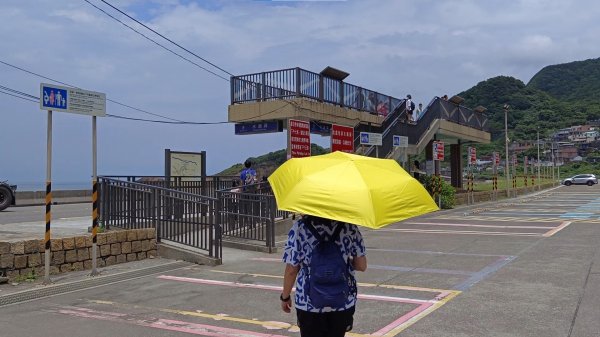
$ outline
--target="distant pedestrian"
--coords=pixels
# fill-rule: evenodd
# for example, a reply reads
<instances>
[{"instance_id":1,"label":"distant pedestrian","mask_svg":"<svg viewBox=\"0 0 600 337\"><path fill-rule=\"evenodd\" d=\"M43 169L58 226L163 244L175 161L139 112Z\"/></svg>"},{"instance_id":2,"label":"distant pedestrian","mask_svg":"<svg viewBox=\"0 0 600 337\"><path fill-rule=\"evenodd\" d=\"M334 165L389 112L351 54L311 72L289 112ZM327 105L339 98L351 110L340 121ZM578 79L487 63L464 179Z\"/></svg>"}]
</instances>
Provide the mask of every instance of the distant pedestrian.
<instances>
[{"instance_id":1,"label":"distant pedestrian","mask_svg":"<svg viewBox=\"0 0 600 337\"><path fill-rule=\"evenodd\" d=\"M448 96L447 95L443 95L442 98L444 101L448 101Z\"/></svg>"},{"instance_id":2,"label":"distant pedestrian","mask_svg":"<svg viewBox=\"0 0 600 337\"><path fill-rule=\"evenodd\" d=\"M252 163L249 159L244 162L244 164L245 168L241 171L240 175L240 179L244 187L243 189L244 191L248 190L248 189L247 185L251 185L256 184L258 180L257 177L256 171L252 168Z\"/></svg>"},{"instance_id":3,"label":"distant pedestrian","mask_svg":"<svg viewBox=\"0 0 600 337\"><path fill-rule=\"evenodd\" d=\"M407 119L408 123L414 124L414 120L413 113L415 109L415 104L412 100L412 98L410 94L409 93L406 97L406 105Z\"/></svg>"},{"instance_id":4,"label":"distant pedestrian","mask_svg":"<svg viewBox=\"0 0 600 337\"><path fill-rule=\"evenodd\" d=\"M421 179L420 178L420 164L418 160L414 160L413 167L413 177L417 180Z\"/></svg>"},{"instance_id":5,"label":"distant pedestrian","mask_svg":"<svg viewBox=\"0 0 600 337\"><path fill-rule=\"evenodd\" d=\"M422 103L419 103L417 108L414 113L414 116L415 122L419 120L423 111Z\"/></svg>"},{"instance_id":6,"label":"distant pedestrian","mask_svg":"<svg viewBox=\"0 0 600 337\"><path fill-rule=\"evenodd\" d=\"M305 215L296 221L289 232L283 255L283 261L286 265L284 274L283 291L280 297L282 311L289 313L292 307L291 291L295 283L296 291L294 300L301 337L342 337L352 329L357 295L357 286L354 271L365 271L367 267L366 250L361 233L356 225L323 218Z\"/></svg>"}]
</instances>

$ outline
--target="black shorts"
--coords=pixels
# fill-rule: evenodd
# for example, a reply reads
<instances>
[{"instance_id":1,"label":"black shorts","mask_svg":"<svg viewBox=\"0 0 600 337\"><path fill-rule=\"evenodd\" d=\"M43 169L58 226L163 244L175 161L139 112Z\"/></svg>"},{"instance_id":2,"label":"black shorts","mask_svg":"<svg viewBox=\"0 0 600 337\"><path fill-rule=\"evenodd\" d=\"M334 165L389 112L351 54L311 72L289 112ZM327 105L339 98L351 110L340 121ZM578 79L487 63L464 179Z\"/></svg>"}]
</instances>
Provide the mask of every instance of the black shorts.
<instances>
[{"instance_id":1,"label":"black shorts","mask_svg":"<svg viewBox=\"0 0 600 337\"><path fill-rule=\"evenodd\" d=\"M353 328L353 315L355 311L355 307L342 311L319 313L314 313L296 309L297 313L298 326L300 327L301 337L344 337L345 333Z\"/></svg>"}]
</instances>

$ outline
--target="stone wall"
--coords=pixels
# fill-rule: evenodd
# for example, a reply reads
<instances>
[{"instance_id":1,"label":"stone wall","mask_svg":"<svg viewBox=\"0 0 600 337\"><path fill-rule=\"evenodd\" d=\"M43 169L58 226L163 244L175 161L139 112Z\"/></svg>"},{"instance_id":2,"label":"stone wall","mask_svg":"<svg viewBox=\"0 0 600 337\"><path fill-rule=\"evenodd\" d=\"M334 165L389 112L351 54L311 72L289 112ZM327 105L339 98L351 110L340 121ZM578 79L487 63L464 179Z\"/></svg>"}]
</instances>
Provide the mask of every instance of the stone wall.
<instances>
[{"instance_id":1,"label":"stone wall","mask_svg":"<svg viewBox=\"0 0 600 337\"><path fill-rule=\"evenodd\" d=\"M101 267L154 257L157 255L155 229L137 229L135 230L122 230L99 233L97 239L97 266ZM45 252L44 241L38 239L15 242L0 242L0 277L2 273L12 280L20 277L24 278L34 275L39 277L44 275ZM50 275L71 271L83 270L92 268L92 239L90 235L74 237L51 239Z\"/></svg>"}]
</instances>

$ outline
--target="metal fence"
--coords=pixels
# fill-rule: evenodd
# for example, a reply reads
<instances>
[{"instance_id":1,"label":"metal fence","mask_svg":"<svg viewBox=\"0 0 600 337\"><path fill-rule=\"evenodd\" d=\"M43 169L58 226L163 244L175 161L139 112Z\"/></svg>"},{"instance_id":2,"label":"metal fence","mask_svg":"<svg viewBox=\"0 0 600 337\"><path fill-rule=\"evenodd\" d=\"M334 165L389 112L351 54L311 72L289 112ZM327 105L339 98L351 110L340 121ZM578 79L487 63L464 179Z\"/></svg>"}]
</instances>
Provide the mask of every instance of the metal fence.
<instances>
[{"instance_id":1,"label":"metal fence","mask_svg":"<svg viewBox=\"0 0 600 337\"><path fill-rule=\"evenodd\" d=\"M286 69L231 77L231 104L294 98L302 97L371 113L382 116L387 116L399 104L400 99L386 95L316 73L299 68Z\"/></svg>"},{"instance_id":2,"label":"metal fence","mask_svg":"<svg viewBox=\"0 0 600 337\"><path fill-rule=\"evenodd\" d=\"M168 180L163 176L144 176L128 175L108 176L106 175L102 177L127 182L132 182L185 192L195 194L213 197L216 197L216 191L232 187L235 182L239 182L239 176L208 176L204 177L204 181L201 176L171 176Z\"/></svg>"},{"instance_id":3,"label":"metal fence","mask_svg":"<svg viewBox=\"0 0 600 337\"><path fill-rule=\"evenodd\" d=\"M262 182L256 184L226 189L217 191L217 199L219 200L221 207L219 214L219 221L223 230L223 236L225 239L240 240L266 246L269 252L272 252L276 246L275 239L275 226L276 220L289 217L289 213L284 211L278 211L275 199L268 182Z\"/></svg>"},{"instance_id":4,"label":"metal fence","mask_svg":"<svg viewBox=\"0 0 600 337\"><path fill-rule=\"evenodd\" d=\"M99 208L100 223L107 228L115 227L124 229L157 228L157 241L166 240L206 251L209 255L220 259L223 238L267 247L268 251L272 252L276 246L275 239L275 221L291 216L288 212L278 210L274 196L268 182L239 187L232 186L230 178L206 180L211 183L211 187L202 188L194 181L171 182L169 189L163 177L151 177L129 176L111 177L101 176L99 180L100 203ZM201 191L208 192L213 195L200 195Z\"/></svg>"},{"instance_id":5,"label":"metal fence","mask_svg":"<svg viewBox=\"0 0 600 337\"><path fill-rule=\"evenodd\" d=\"M99 187L100 197L99 209L100 223L108 229L115 227L125 229L156 228L157 242L166 240L205 251L211 257L222 259L222 229L217 220L220 205L217 198L164 188L162 187L104 177L99 177Z\"/></svg>"}]
</instances>

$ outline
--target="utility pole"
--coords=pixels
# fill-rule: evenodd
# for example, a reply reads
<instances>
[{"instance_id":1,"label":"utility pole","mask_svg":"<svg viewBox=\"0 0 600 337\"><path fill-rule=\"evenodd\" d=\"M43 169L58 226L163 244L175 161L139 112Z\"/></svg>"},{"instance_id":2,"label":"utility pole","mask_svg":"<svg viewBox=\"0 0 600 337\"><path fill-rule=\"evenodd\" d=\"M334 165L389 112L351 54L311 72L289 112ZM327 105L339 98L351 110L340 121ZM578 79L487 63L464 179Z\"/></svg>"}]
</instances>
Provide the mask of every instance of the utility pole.
<instances>
[{"instance_id":1,"label":"utility pole","mask_svg":"<svg viewBox=\"0 0 600 337\"><path fill-rule=\"evenodd\" d=\"M505 130L505 170L506 188L506 192L507 198L510 198L509 179L509 157L508 144L509 140L508 136L507 117L508 109L511 107L507 104L504 104L503 108L504 108Z\"/></svg>"}]
</instances>

